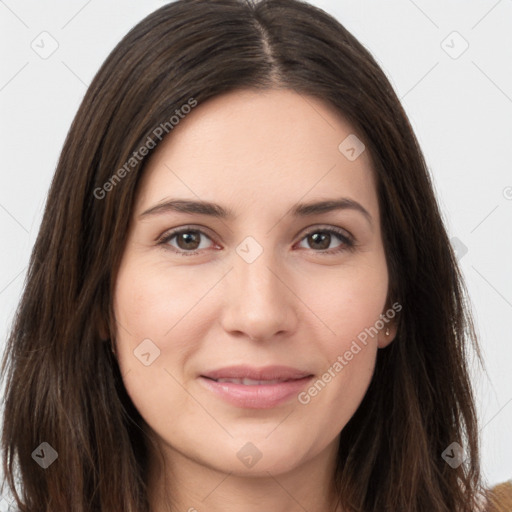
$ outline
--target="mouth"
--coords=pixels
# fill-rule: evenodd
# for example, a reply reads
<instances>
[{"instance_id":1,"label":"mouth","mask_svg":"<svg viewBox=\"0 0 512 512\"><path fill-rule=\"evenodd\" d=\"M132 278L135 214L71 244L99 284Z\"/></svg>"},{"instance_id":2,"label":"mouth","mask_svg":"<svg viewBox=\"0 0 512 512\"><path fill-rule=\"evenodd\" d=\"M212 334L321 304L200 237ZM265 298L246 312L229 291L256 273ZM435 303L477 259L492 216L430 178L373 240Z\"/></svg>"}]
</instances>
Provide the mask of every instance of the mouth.
<instances>
[{"instance_id":1,"label":"mouth","mask_svg":"<svg viewBox=\"0 0 512 512\"><path fill-rule=\"evenodd\" d=\"M248 386L262 385L266 385L277 384L283 382L288 382L291 380L295 380L297 379L278 380L280 379L266 380L255 380L247 378L239 379L219 378L221 379L209 379L218 382L227 382L235 384L240 384ZM204 377L207 378L209 377Z\"/></svg>"},{"instance_id":2,"label":"mouth","mask_svg":"<svg viewBox=\"0 0 512 512\"><path fill-rule=\"evenodd\" d=\"M225 402L240 408L263 409L272 408L289 401L301 391L313 377L312 373L294 368L282 366L270 366L262 368L254 368L246 366L236 366L210 371L199 376L199 381L210 391Z\"/></svg>"}]
</instances>

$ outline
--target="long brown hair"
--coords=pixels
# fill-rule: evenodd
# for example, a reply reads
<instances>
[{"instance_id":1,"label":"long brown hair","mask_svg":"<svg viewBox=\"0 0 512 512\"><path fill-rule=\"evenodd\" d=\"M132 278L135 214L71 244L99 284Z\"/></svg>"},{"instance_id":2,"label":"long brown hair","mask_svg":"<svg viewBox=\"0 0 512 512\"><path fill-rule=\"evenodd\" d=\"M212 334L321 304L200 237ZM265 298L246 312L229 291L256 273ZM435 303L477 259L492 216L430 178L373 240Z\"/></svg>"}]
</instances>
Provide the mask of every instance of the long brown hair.
<instances>
[{"instance_id":1,"label":"long brown hair","mask_svg":"<svg viewBox=\"0 0 512 512\"><path fill-rule=\"evenodd\" d=\"M397 336L387 348L379 350L373 380L358 410L341 433L336 480L342 505L347 511L472 512L474 494L481 487L475 406L467 364L468 348L473 347L480 358L466 291L437 204L424 158L406 115L387 78L371 55L341 24L321 10L298 0L179 0L155 11L131 30L110 54L91 84L68 133L50 189L39 234L32 253L24 290L10 333L2 366L2 377L6 377L6 394L2 440L4 474L21 511L138 512L149 511L146 483L148 439L143 432L144 422L127 395L116 359L100 337L99 325L115 334L112 293L127 234L136 189L149 155L141 156L139 150L151 140L158 145L158 126L172 137L171 117L183 106L241 88L286 88L322 99L341 114L360 133L372 159L377 182L382 234L390 278L389 298L402 304ZM45 441L59 456L46 470L36 463L32 453ZM465 460L460 465L447 463L441 454L455 441L463 447Z\"/></svg>"}]
</instances>

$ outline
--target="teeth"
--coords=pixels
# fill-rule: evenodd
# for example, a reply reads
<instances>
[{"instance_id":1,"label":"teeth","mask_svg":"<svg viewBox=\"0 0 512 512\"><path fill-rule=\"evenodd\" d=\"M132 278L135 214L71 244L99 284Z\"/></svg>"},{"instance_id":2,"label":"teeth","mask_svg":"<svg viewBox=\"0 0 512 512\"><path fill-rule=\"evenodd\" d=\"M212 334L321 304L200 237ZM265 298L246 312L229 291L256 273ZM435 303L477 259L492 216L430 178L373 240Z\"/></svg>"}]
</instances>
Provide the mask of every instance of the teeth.
<instances>
[{"instance_id":1,"label":"teeth","mask_svg":"<svg viewBox=\"0 0 512 512\"><path fill-rule=\"evenodd\" d=\"M284 381L281 380L255 380L246 378L240 379L234 379L222 378L215 381L220 382L225 382L252 386L257 385L269 385L279 383Z\"/></svg>"}]
</instances>

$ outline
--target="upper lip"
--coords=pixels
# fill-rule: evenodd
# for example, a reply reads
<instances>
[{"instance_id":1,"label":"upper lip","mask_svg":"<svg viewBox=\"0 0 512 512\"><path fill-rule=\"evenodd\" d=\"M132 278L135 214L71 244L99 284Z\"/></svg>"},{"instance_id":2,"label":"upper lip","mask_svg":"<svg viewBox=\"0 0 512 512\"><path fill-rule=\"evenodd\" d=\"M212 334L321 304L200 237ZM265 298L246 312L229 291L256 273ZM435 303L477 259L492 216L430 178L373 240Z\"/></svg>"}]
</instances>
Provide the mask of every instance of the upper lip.
<instances>
[{"instance_id":1,"label":"upper lip","mask_svg":"<svg viewBox=\"0 0 512 512\"><path fill-rule=\"evenodd\" d=\"M258 368L244 365L233 366L212 370L200 375L212 379L237 379L268 380L296 380L313 375L309 372L286 366L281 366L277 365Z\"/></svg>"}]
</instances>

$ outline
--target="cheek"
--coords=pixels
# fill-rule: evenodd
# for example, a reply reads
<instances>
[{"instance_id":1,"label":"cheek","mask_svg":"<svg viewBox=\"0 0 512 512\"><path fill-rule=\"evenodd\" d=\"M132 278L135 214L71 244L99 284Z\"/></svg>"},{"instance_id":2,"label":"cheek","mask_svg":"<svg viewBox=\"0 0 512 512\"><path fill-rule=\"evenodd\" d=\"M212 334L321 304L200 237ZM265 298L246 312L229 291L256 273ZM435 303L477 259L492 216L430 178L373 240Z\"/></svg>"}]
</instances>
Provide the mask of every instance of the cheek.
<instances>
[{"instance_id":1,"label":"cheek","mask_svg":"<svg viewBox=\"0 0 512 512\"><path fill-rule=\"evenodd\" d=\"M190 404L183 389L179 384L183 379L182 371L190 354L195 350L194 340L200 340L201 336L195 332L193 326L186 322L188 312L204 291L188 287L185 277L173 272L172 280L164 270L153 265L125 261L118 274L114 299L114 310L117 323L116 328L116 339L117 357L126 390L137 410L152 428L156 425L162 430L172 435L176 427L170 416L165 414L165 407L180 411L184 414L197 414L196 410L190 410ZM182 326L189 326L187 336L183 336Z\"/></svg>"},{"instance_id":2,"label":"cheek","mask_svg":"<svg viewBox=\"0 0 512 512\"><path fill-rule=\"evenodd\" d=\"M114 299L114 310L116 321L116 346L119 365L127 391L139 411L150 416L161 410L162 397L173 401L173 407L185 407L186 397L178 383L183 381L191 357L198 348L212 319L211 315L198 322L205 311L206 300L202 300L219 279L217 273L212 272L191 280L190 269L184 267L171 270L160 263L127 257L118 271Z\"/></svg>"},{"instance_id":3,"label":"cheek","mask_svg":"<svg viewBox=\"0 0 512 512\"><path fill-rule=\"evenodd\" d=\"M387 270L382 260L376 258L364 265L339 267L328 275L324 272L311 279L311 284L315 282L315 289L308 285L303 288L304 301L322 322L317 332L324 358L325 366L305 394L302 403L307 403L322 409L323 413L331 417L335 429L345 424L354 413L364 396L373 374L378 347L377 340L379 329L375 327L385 306L388 285Z\"/></svg>"},{"instance_id":4,"label":"cheek","mask_svg":"<svg viewBox=\"0 0 512 512\"><path fill-rule=\"evenodd\" d=\"M309 278L302 286L301 298L317 316L331 335L326 337L329 342L330 349L338 351L344 349L350 341L359 336L363 338L368 329L374 326L383 312L387 296L388 282L386 266L381 259L374 258L374 260L364 265L346 266L335 269L331 272L323 272ZM367 336L376 340L376 336Z\"/></svg>"},{"instance_id":5,"label":"cheek","mask_svg":"<svg viewBox=\"0 0 512 512\"><path fill-rule=\"evenodd\" d=\"M140 342L146 338L154 339L161 349L165 349L170 340L179 345L187 346L186 339L172 335L179 331L183 321L189 322L189 318L194 315L194 307L212 286L215 276L210 279L194 279L192 284L189 270L177 271L170 271L162 266L140 261L136 264L128 262L120 269L116 285L114 304L114 309L118 326L119 341L122 349L123 342L129 339L131 344Z\"/></svg>"},{"instance_id":6,"label":"cheek","mask_svg":"<svg viewBox=\"0 0 512 512\"><path fill-rule=\"evenodd\" d=\"M182 348L186 341L174 335L173 327L184 316L187 303L186 294L178 294L169 292L179 285L174 278L171 284L162 272L154 270L149 266L131 264L128 260L121 268L117 279L114 300L114 310L116 321L116 342L117 356L122 375L128 392L137 406L147 407L151 405L151 397L156 397L160 391L168 393L171 376L166 372L166 368L174 375L174 367L182 362L184 355Z\"/></svg>"}]
</instances>

